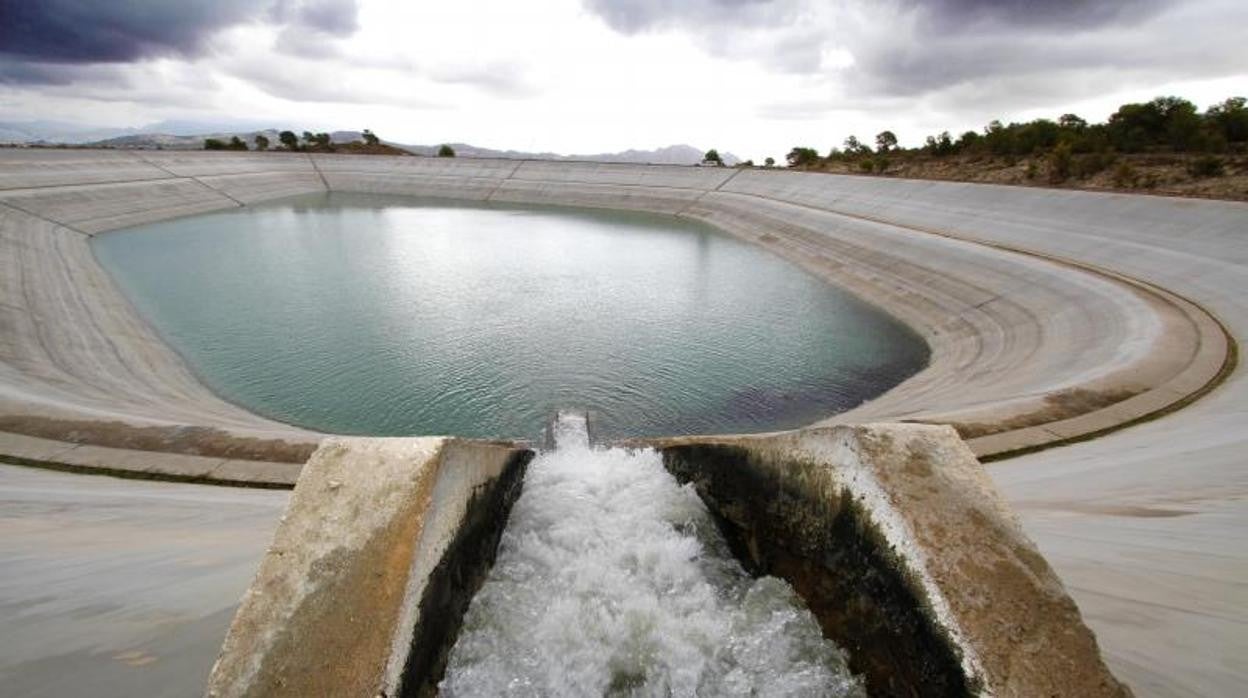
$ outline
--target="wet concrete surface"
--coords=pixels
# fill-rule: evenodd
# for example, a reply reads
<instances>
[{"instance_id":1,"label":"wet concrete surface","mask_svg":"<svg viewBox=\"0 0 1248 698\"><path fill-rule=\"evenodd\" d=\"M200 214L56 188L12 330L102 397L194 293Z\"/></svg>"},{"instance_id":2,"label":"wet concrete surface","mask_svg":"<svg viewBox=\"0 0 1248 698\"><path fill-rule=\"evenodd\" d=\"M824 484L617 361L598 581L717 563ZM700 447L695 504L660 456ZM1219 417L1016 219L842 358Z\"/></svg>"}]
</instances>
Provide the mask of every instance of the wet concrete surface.
<instances>
[{"instance_id":1,"label":"wet concrete surface","mask_svg":"<svg viewBox=\"0 0 1248 698\"><path fill-rule=\"evenodd\" d=\"M75 696L200 696L235 609L256 570L289 497L289 492L122 480L0 465L0 697Z\"/></svg>"}]
</instances>

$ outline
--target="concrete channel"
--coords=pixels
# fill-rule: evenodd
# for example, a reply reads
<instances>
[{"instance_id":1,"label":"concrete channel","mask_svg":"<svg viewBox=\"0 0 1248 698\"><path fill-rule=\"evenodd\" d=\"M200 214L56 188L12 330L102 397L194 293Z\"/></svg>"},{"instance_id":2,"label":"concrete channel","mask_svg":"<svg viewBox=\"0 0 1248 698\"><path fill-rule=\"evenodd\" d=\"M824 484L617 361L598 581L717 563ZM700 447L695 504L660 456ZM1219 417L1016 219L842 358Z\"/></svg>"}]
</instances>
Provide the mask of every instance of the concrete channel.
<instances>
[{"instance_id":1,"label":"concrete channel","mask_svg":"<svg viewBox=\"0 0 1248 698\"><path fill-rule=\"evenodd\" d=\"M1234 533L1247 523L1243 461L1245 387L1235 361L1236 342L1248 332L1248 310L1239 291L1248 276L1248 205L1238 203L756 170L492 160L28 149L0 152L0 454L14 462L145 477L289 487L323 436L260 418L213 395L137 315L92 257L86 238L107 230L326 189L469 200L648 210L702 220L782 255L909 323L933 348L930 366L881 397L821 425L897 421L953 425L981 460L1016 457L989 468L1103 640L1110 667L1140 692L1215 694L1245 681L1245 559ZM1155 639L1197 633L1185 642L1137 639L1141 623Z\"/></svg>"}]
</instances>

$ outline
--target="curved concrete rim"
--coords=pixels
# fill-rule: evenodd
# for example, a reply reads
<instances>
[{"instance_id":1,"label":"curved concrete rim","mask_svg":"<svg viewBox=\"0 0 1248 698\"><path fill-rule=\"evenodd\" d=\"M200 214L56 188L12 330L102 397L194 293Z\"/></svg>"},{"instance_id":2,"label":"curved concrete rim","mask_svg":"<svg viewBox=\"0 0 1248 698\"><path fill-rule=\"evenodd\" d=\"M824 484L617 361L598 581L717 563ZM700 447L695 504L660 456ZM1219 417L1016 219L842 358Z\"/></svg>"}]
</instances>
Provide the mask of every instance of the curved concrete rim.
<instances>
[{"instance_id":1,"label":"curved concrete rim","mask_svg":"<svg viewBox=\"0 0 1248 698\"><path fill-rule=\"evenodd\" d=\"M239 438L314 443L321 435L260 418L211 394L120 295L85 247L88 236L146 222L236 207L303 193L353 191L498 202L645 210L696 219L774 251L901 319L925 337L933 351L932 365L883 395L819 424L887 420L955 424L981 459L995 459L1091 438L1172 412L1208 393L1234 370L1236 340L1219 319L1196 302L1150 282L1085 262L963 235L954 230L841 207L836 196L824 202L819 186L840 176L755 170L536 161L333 156L85 151L17 151L0 155L0 244L15 248L10 266L20 278L24 262L56 278L50 281L19 280L22 297L0 285L0 307L14 307L15 350L0 349L0 416L117 424L120 431L170 427L215 429ZM0 429L0 460L102 474L234 485L293 487L299 464L154 448L116 448ZM95 334L67 334L77 353L61 353L46 335L22 325L21 311L57 321L88 319ZM987 362L1004 377L978 377L981 402L959 394L958 383ZM105 342L119 365L96 366L89 352ZM107 388L139 382L115 411ZM1091 309L1072 319L1048 320L1044 312L1063 313L1086 300ZM959 270L991 277L981 287L957 280ZM1056 353L1067 350L1091 357L1076 366ZM996 387L1030 371L1034 380ZM132 351L144 356L137 367L124 356ZM1097 322L1115 326L1102 337ZM924 260L939 255L946 269ZM962 185L981 192L992 185ZM95 383L107 371L111 382Z\"/></svg>"}]
</instances>

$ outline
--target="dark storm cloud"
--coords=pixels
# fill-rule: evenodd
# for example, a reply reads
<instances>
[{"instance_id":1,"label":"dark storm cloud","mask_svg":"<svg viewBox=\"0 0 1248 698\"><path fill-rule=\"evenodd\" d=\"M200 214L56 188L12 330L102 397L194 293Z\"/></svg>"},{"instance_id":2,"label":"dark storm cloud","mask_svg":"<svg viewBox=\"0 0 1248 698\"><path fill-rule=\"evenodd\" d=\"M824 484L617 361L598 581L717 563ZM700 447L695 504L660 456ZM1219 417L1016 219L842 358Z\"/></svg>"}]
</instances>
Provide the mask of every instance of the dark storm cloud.
<instances>
[{"instance_id":1,"label":"dark storm cloud","mask_svg":"<svg viewBox=\"0 0 1248 698\"><path fill-rule=\"evenodd\" d=\"M252 0L198 0L187 2L157 0L0 0L0 58L5 59L0 66L6 66L0 80L38 82L41 78L61 80L73 72L37 64L125 63L158 56L194 56L201 53L209 36L228 27L257 19L302 27L312 31L341 36L356 30L356 0L282 0L263 2Z\"/></svg>"},{"instance_id":2,"label":"dark storm cloud","mask_svg":"<svg viewBox=\"0 0 1248 698\"><path fill-rule=\"evenodd\" d=\"M1028 26L1037 28L1054 27L1090 28L1111 23L1138 21L1152 15L1166 4L1163 0L905 0L909 6L919 8L932 18L945 30L963 28L974 29L986 24Z\"/></svg>"},{"instance_id":3,"label":"dark storm cloud","mask_svg":"<svg viewBox=\"0 0 1248 698\"><path fill-rule=\"evenodd\" d=\"M584 0L584 7L603 18L608 25L617 31L630 34L659 26L704 22L729 23L733 21L750 21L757 18L757 13L750 11L768 8L777 5L771 0Z\"/></svg>"},{"instance_id":4,"label":"dark storm cloud","mask_svg":"<svg viewBox=\"0 0 1248 698\"><path fill-rule=\"evenodd\" d=\"M358 0L277 0L272 11L273 18L280 23L290 24L302 28L335 36L348 36L358 29Z\"/></svg>"}]
</instances>

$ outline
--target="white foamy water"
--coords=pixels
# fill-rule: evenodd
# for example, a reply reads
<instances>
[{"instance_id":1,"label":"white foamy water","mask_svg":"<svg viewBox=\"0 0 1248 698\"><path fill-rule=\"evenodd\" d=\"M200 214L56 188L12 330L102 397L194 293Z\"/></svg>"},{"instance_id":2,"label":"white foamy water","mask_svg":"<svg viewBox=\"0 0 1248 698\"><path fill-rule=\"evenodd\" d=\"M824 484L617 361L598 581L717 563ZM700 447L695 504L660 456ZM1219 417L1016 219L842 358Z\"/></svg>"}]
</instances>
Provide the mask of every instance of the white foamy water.
<instances>
[{"instance_id":1,"label":"white foamy water","mask_svg":"<svg viewBox=\"0 0 1248 698\"><path fill-rule=\"evenodd\" d=\"M865 696L860 682L849 674L842 653L821 635L817 622L786 583L773 577L752 579L732 557L708 513L692 488L679 486L653 450L591 449L583 420L562 415L555 429L557 449L539 454L529 466L522 493L515 504L491 575L473 600L440 688L447 696Z\"/></svg>"}]
</instances>

